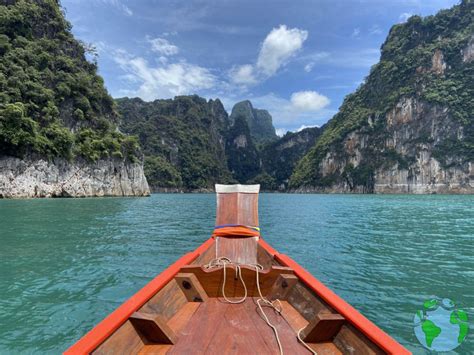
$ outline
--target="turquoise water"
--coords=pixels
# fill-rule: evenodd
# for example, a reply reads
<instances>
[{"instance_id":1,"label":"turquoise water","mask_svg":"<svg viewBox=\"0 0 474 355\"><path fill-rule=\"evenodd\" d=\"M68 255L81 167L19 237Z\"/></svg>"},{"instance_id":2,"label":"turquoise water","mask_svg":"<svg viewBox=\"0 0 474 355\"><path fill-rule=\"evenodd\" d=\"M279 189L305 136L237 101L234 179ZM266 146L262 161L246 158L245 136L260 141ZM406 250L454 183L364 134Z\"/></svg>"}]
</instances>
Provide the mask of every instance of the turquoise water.
<instances>
[{"instance_id":1,"label":"turquoise water","mask_svg":"<svg viewBox=\"0 0 474 355\"><path fill-rule=\"evenodd\" d=\"M60 353L182 254L195 248L209 237L215 219L215 197L211 194L189 194L173 195L157 194L149 198L60 199L28 200L0 200L0 353ZM279 252L288 254L365 315L415 353L425 353L415 336L413 329L414 314L422 305L424 300L434 296L452 299L468 311L471 322L470 333L464 343L454 351L460 354L474 353L473 329L474 315L474 196L289 195L285 194L262 194L260 200L260 217L263 235Z\"/></svg>"}]
</instances>

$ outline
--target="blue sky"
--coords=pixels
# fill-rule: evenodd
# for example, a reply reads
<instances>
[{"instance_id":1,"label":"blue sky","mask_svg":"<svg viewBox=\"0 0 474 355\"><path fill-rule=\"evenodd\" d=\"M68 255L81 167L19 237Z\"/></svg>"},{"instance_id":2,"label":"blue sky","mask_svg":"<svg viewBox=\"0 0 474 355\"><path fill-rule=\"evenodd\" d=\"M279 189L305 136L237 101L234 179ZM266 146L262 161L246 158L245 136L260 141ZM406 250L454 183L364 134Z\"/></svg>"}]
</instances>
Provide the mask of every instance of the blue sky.
<instances>
[{"instance_id":1,"label":"blue sky","mask_svg":"<svg viewBox=\"0 0 474 355\"><path fill-rule=\"evenodd\" d=\"M457 4L458 0L368 0L258 1L134 0L63 0L62 3L77 38L96 46L98 54L99 71L113 97L138 96L147 101L159 98L171 98L176 95L197 94L207 98L220 98L228 111L236 101L250 99L255 107L269 110L279 133L307 126L322 125L336 113L345 96L355 90L378 60L381 46L393 24L403 22L412 14L426 16Z\"/></svg>"}]
</instances>

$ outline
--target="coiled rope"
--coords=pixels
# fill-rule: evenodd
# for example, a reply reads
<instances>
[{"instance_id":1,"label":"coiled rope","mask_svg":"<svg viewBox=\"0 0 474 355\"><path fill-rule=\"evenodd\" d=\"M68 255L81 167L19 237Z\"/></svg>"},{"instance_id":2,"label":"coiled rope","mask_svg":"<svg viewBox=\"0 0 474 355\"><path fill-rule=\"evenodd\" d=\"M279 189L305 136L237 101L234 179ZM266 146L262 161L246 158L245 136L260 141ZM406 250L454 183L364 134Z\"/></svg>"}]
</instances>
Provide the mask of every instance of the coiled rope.
<instances>
[{"instance_id":1,"label":"coiled rope","mask_svg":"<svg viewBox=\"0 0 474 355\"><path fill-rule=\"evenodd\" d=\"M219 257L212 260L203 267L209 269L221 267L223 268L223 280L221 289L223 298L230 304L238 304L243 303L247 299L248 293L247 288L242 276L241 266L246 266L255 268L256 276L256 285L259 296L257 300L257 305L264 320L273 331L279 348L280 355L283 355L283 349L277 328L272 324L263 309L266 306L272 308L281 316L282 308L281 303L279 299L274 300L273 302L264 297L261 291L259 277L259 272L263 270L263 266L259 264L243 264L232 262L228 257ZM227 265L235 265L235 279L239 278L244 290L244 295L241 299L235 300L231 300L225 295L226 273L226 269ZM301 331L305 328L301 328L297 333L297 338L312 354L317 355L317 353L304 342L301 337Z\"/></svg>"}]
</instances>

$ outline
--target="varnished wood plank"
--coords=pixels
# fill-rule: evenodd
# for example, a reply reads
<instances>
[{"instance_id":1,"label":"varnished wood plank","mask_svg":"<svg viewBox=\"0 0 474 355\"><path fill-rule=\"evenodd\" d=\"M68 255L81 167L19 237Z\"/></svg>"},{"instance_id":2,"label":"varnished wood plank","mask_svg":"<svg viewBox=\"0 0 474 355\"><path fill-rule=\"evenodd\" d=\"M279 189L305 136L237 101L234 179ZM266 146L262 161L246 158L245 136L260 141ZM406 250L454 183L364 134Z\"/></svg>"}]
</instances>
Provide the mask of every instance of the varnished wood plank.
<instances>
[{"instance_id":1,"label":"varnished wood plank","mask_svg":"<svg viewBox=\"0 0 474 355\"><path fill-rule=\"evenodd\" d=\"M298 281L298 279L295 275L287 274L280 274L275 281L271 288L268 295L268 299L273 300L275 299L284 300L286 299L288 294Z\"/></svg>"},{"instance_id":2,"label":"varnished wood plank","mask_svg":"<svg viewBox=\"0 0 474 355\"><path fill-rule=\"evenodd\" d=\"M200 304L199 302L189 302L182 307L167 323L170 328L177 334L184 328L198 308L199 308Z\"/></svg>"},{"instance_id":3,"label":"varnished wood plank","mask_svg":"<svg viewBox=\"0 0 474 355\"><path fill-rule=\"evenodd\" d=\"M188 323L178 334L179 337L177 343L169 350L169 354L203 354L205 350L208 346L217 330L229 304L220 302L219 299L211 298L205 302L200 304L200 306L194 314Z\"/></svg>"},{"instance_id":4,"label":"varnished wood plank","mask_svg":"<svg viewBox=\"0 0 474 355\"><path fill-rule=\"evenodd\" d=\"M290 325L296 334L300 329L302 329L308 325L310 323L292 306L286 301L280 301L282 309L282 315Z\"/></svg>"},{"instance_id":5,"label":"varnished wood plank","mask_svg":"<svg viewBox=\"0 0 474 355\"><path fill-rule=\"evenodd\" d=\"M118 329L95 350L93 354L97 355L114 354L137 354L141 350L145 343L145 339L143 339L133 326L130 321L127 321Z\"/></svg>"},{"instance_id":6,"label":"varnished wood plank","mask_svg":"<svg viewBox=\"0 0 474 355\"><path fill-rule=\"evenodd\" d=\"M202 302L207 301L208 297L205 291L195 275L191 273L178 273L175 277L176 281L189 302Z\"/></svg>"},{"instance_id":7,"label":"varnished wood plank","mask_svg":"<svg viewBox=\"0 0 474 355\"><path fill-rule=\"evenodd\" d=\"M217 257L226 257L233 262L243 264L257 264L257 253L258 237L235 238L231 238L217 237L216 240L216 253Z\"/></svg>"},{"instance_id":8,"label":"varnished wood plank","mask_svg":"<svg viewBox=\"0 0 474 355\"><path fill-rule=\"evenodd\" d=\"M342 326L345 322L345 318L338 314L320 313L305 327L301 333L301 337L305 342L309 342L314 343L331 341L337 334L340 330Z\"/></svg>"},{"instance_id":9,"label":"varnished wood plank","mask_svg":"<svg viewBox=\"0 0 474 355\"><path fill-rule=\"evenodd\" d=\"M162 316L164 320L168 320L175 315L178 310L185 304L188 302L187 299L175 280L173 279L161 290L144 305L138 310L141 312L151 314L158 314Z\"/></svg>"},{"instance_id":10,"label":"varnished wood plank","mask_svg":"<svg viewBox=\"0 0 474 355\"><path fill-rule=\"evenodd\" d=\"M206 354L270 354L273 352L267 346L264 340L259 336L259 332L248 313L248 308L243 304L236 304L228 306L224 317L220 323L217 331L214 335L211 342L206 350Z\"/></svg>"},{"instance_id":11,"label":"varnished wood plank","mask_svg":"<svg viewBox=\"0 0 474 355\"><path fill-rule=\"evenodd\" d=\"M171 349L172 345L168 345L160 344L159 345L155 344L150 344L152 345L146 345L140 350L139 355L151 355L149 354L158 355L162 355L167 354L167 352Z\"/></svg>"},{"instance_id":12,"label":"varnished wood plank","mask_svg":"<svg viewBox=\"0 0 474 355\"><path fill-rule=\"evenodd\" d=\"M271 323L276 327L283 347L283 352L286 354L311 354L297 339L296 333L289 324L286 319L269 307L264 307L264 310ZM256 303L257 298L253 298L244 303L248 310L248 313L251 317L257 329L259 334L271 350L271 354L278 354L278 345L273 331L261 316Z\"/></svg>"},{"instance_id":13,"label":"varnished wood plank","mask_svg":"<svg viewBox=\"0 0 474 355\"><path fill-rule=\"evenodd\" d=\"M289 292L287 296L287 301L309 322L315 318L317 314L322 313L335 313L325 302L320 299L302 283L298 282Z\"/></svg>"},{"instance_id":14,"label":"varnished wood plank","mask_svg":"<svg viewBox=\"0 0 474 355\"><path fill-rule=\"evenodd\" d=\"M209 297L222 297L223 268L204 269L196 266L191 265L180 268L180 273L193 273L197 278L203 287ZM276 279L281 274L293 274L293 270L286 267L274 266L269 270L264 270L259 272L260 284L261 290L264 296L268 294ZM244 289L239 278L235 279L235 266L231 265L226 267L226 279L225 292L227 297L242 297L244 294ZM248 295L252 297L258 295L258 291L256 287L256 272L253 267L241 266L242 276L246 284Z\"/></svg>"},{"instance_id":15,"label":"varnished wood plank","mask_svg":"<svg viewBox=\"0 0 474 355\"><path fill-rule=\"evenodd\" d=\"M238 223L244 225L257 226L259 225L258 216L258 194L240 193L238 195L238 203L237 208L239 212L238 217Z\"/></svg>"},{"instance_id":16,"label":"varnished wood plank","mask_svg":"<svg viewBox=\"0 0 474 355\"><path fill-rule=\"evenodd\" d=\"M257 249L257 259L258 263L264 267L264 269L270 268L273 265L281 265L274 258L271 254L266 251L260 244L258 244Z\"/></svg>"},{"instance_id":17,"label":"varnished wood plank","mask_svg":"<svg viewBox=\"0 0 474 355\"><path fill-rule=\"evenodd\" d=\"M319 355L339 355L344 354L331 342L325 342L323 343L317 343L319 344L311 343L306 344L315 351Z\"/></svg>"},{"instance_id":18,"label":"varnished wood plank","mask_svg":"<svg viewBox=\"0 0 474 355\"><path fill-rule=\"evenodd\" d=\"M140 312L134 312L129 319L132 324L135 328L148 342L162 344L175 344L177 339L175 334L171 328L165 322L160 315L153 315Z\"/></svg>"},{"instance_id":19,"label":"varnished wood plank","mask_svg":"<svg viewBox=\"0 0 474 355\"><path fill-rule=\"evenodd\" d=\"M216 225L235 224L253 226L258 226L258 193L217 193L217 200Z\"/></svg>"},{"instance_id":20,"label":"varnished wood plank","mask_svg":"<svg viewBox=\"0 0 474 355\"><path fill-rule=\"evenodd\" d=\"M237 209L238 203L238 193L227 193L225 194L217 194L216 224L217 225L234 224L238 224L238 213Z\"/></svg>"},{"instance_id":21,"label":"varnished wood plank","mask_svg":"<svg viewBox=\"0 0 474 355\"><path fill-rule=\"evenodd\" d=\"M384 354L384 352L380 349L359 331L350 325L344 325L334 339L333 343L345 354L369 355L378 354Z\"/></svg>"},{"instance_id":22,"label":"varnished wood plank","mask_svg":"<svg viewBox=\"0 0 474 355\"><path fill-rule=\"evenodd\" d=\"M201 254L197 259L192 262L193 265L203 265L209 263L211 260L216 258L216 252L215 239L213 242L206 251Z\"/></svg>"}]
</instances>

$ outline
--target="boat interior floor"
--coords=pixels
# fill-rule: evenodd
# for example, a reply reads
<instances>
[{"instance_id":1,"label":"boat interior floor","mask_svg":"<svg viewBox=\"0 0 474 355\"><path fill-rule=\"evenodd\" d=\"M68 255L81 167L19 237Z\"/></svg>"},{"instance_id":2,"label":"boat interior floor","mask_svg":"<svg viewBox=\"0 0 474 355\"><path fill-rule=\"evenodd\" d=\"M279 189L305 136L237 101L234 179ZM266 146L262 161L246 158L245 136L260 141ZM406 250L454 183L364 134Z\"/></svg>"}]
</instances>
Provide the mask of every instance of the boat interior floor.
<instances>
[{"instance_id":1,"label":"boat interior floor","mask_svg":"<svg viewBox=\"0 0 474 355\"><path fill-rule=\"evenodd\" d=\"M279 354L278 338L284 354L309 354L315 351L318 355L351 353L372 354L383 353L378 348L300 280L292 268L281 265L258 244L257 237L236 239L216 238L215 243L191 264L182 266L171 280L134 313L95 350L94 354L113 354L117 353L140 354ZM298 333L303 341L298 340Z\"/></svg>"},{"instance_id":2,"label":"boat interior floor","mask_svg":"<svg viewBox=\"0 0 474 355\"><path fill-rule=\"evenodd\" d=\"M265 319L265 315L276 329L284 354L308 354L312 353L298 340L297 334L301 330L306 344L319 354L342 354L341 347L333 340L337 335L344 333L345 319L324 306L301 284L291 268L275 265L259 271L258 288L255 267L242 265L238 269L236 265L219 266L211 268L200 265L189 265L181 268L179 273L161 290L136 312L132 314L125 324L93 352L97 354L106 353L167 354L278 354L279 350L276 335ZM261 293L265 299L277 302L279 312L267 304L262 305L264 316L258 305ZM317 318L317 322L309 322L308 318ZM223 285L226 298L222 298Z\"/></svg>"},{"instance_id":3,"label":"boat interior floor","mask_svg":"<svg viewBox=\"0 0 474 355\"><path fill-rule=\"evenodd\" d=\"M179 313L169 321L169 326L174 329L177 339L175 344L145 345L139 354L163 353L175 354L279 354L279 348L273 331L261 316L256 302L258 298L252 297L239 304L231 304L220 298L210 298L201 303L190 303L181 309ZM308 323L287 301L281 301L283 311L281 315L271 308L265 307L266 314L270 321L276 327L285 354L311 354L298 340L295 329ZM340 350L331 342L308 344L319 354L342 354Z\"/></svg>"}]
</instances>

